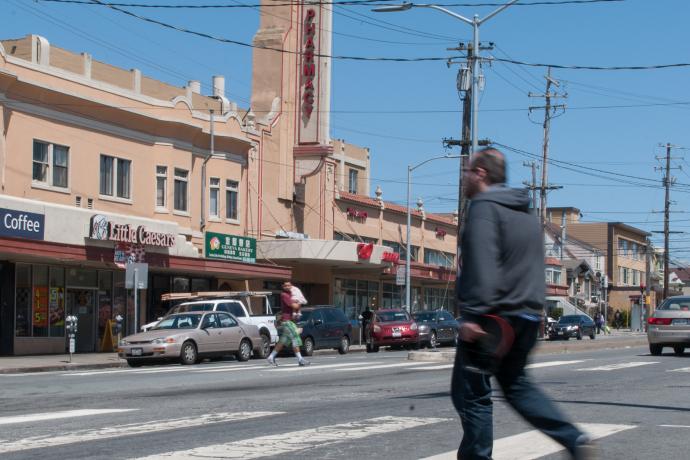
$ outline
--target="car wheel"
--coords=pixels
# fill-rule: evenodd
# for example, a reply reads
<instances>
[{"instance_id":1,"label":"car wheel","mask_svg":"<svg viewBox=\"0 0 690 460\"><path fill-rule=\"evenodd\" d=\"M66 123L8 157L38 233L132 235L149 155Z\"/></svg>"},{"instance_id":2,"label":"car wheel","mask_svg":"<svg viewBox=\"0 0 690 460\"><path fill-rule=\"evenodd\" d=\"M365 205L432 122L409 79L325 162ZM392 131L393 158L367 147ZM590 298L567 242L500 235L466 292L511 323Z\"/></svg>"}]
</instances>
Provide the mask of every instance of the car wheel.
<instances>
[{"instance_id":1,"label":"car wheel","mask_svg":"<svg viewBox=\"0 0 690 460\"><path fill-rule=\"evenodd\" d=\"M237 360L243 362L247 361L251 358L252 352L252 347L250 341L244 338L239 345L239 349L237 353Z\"/></svg>"},{"instance_id":2,"label":"car wheel","mask_svg":"<svg viewBox=\"0 0 690 460\"><path fill-rule=\"evenodd\" d=\"M589 335L590 339L594 340L596 337L595 333L594 332L594 331Z\"/></svg>"},{"instance_id":3,"label":"car wheel","mask_svg":"<svg viewBox=\"0 0 690 460\"><path fill-rule=\"evenodd\" d=\"M675 346L673 347L675 355L680 356L681 356L684 354L685 348L686 347L680 346Z\"/></svg>"},{"instance_id":4,"label":"car wheel","mask_svg":"<svg viewBox=\"0 0 690 460\"><path fill-rule=\"evenodd\" d=\"M370 337L367 341L366 345L366 349L367 353L375 353L379 351L379 346L375 345L373 338Z\"/></svg>"},{"instance_id":5,"label":"car wheel","mask_svg":"<svg viewBox=\"0 0 690 460\"><path fill-rule=\"evenodd\" d=\"M194 364L199 360L198 356L197 349L194 343L189 341L183 343L181 350L180 357L180 361L182 365L189 365Z\"/></svg>"},{"instance_id":6,"label":"car wheel","mask_svg":"<svg viewBox=\"0 0 690 460\"><path fill-rule=\"evenodd\" d=\"M649 347L650 353L654 356L660 356L662 353L663 347L662 345L654 344L650 344Z\"/></svg>"},{"instance_id":7,"label":"car wheel","mask_svg":"<svg viewBox=\"0 0 690 460\"><path fill-rule=\"evenodd\" d=\"M310 337L306 337L308 338L305 338L303 343L302 352L305 356L312 356L313 354L315 345L313 339Z\"/></svg>"},{"instance_id":8,"label":"car wheel","mask_svg":"<svg viewBox=\"0 0 690 460\"><path fill-rule=\"evenodd\" d=\"M136 368L134 367L141 367L144 363L140 361L131 359L129 359L128 358L127 363L130 367Z\"/></svg>"},{"instance_id":9,"label":"car wheel","mask_svg":"<svg viewBox=\"0 0 690 460\"><path fill-rule=\"evenodd\" d=\"M266 358L267 358L270 353L270 338L269 336L265 334L261 334L262 348L256 353L256 357L261 359Z\"/></svg>"},{"instance_id":10,"label":"car wheel","mask_svg":"<svg viewBox=\"0 0 690 460\"><path fill-rule=\"evenodd\" d=\"M349 350L350 342L349 338L347 336L343 336L341 339L340 345L338 349L338 353L342 355L347 354Z\"/></svg>"},{"instance_id":11,"label":"car wheel","mask_svg":"<svg viewBox=\"0 0 690 460\"><path fill-rule=\"evenodd\" d=\"M436 331L431 331L430 336L430 346L434 348L438 346L437 340L437 336Z\"/></svg>"}]
</instances>

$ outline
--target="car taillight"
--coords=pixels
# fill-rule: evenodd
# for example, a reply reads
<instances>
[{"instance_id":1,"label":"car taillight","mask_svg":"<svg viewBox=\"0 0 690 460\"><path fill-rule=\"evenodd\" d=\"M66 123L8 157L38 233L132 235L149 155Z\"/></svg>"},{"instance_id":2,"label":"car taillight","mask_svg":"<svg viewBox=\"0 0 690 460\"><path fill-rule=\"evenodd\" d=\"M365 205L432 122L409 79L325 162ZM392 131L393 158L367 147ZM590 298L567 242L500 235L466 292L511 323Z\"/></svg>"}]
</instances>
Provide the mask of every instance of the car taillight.
<instances>
[{"instance_id":1,"label":"car taillight","mask_svg":"<svg viewBox=\"0 0 690 460\"><path fill-rule=\"evenodd\" d=\"M650 317L648 320L648 324L653 325L670 325L672 322L672 318L660 318Z\"/></svg>"},{"instance_id":2,"label":"car taillight","mask_svg":"<svg viewBox=\"0 0 690 460\"><path fill-rule=\"evenodd\" d=\"M416 323L412 323L410 327L410 330L414 330L413 331L418 329L418 327Z\"/></svg>"},{"instance_id":3,"label":"car taillight","mask_svg":"<svg viewBox=\"0 0 690 460\"><path fill-rule=\"evenodd\" d=\"M377 325L374 325L373 327L373 331L377 333L381 331L381 327Z\"/></svg>"}]
</instances>

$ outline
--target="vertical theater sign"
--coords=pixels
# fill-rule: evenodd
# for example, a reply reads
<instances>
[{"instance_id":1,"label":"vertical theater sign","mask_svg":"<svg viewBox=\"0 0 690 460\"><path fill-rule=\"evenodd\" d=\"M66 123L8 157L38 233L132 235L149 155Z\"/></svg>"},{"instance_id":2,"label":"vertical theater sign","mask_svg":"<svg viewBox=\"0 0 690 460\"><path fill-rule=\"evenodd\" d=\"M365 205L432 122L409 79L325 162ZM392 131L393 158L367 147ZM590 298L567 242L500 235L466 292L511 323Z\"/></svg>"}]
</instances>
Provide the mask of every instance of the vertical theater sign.
<instances>
[{"instance_id":1,"label":"vertical theater sign","mask_svg":"<svg viewBox=\"0 0 690 460\"><path fill-rule=\"evenodd\" d=\"M331 16L317 3L304 2L301 15L301 32L300 49L301 57L299 65L300 86L299 99L300 103L299 130L298 144L328 144L328 125L330 105L329 97L330 87L330 57L331 47L330 30Z\"/></svg>"}]
</instances>

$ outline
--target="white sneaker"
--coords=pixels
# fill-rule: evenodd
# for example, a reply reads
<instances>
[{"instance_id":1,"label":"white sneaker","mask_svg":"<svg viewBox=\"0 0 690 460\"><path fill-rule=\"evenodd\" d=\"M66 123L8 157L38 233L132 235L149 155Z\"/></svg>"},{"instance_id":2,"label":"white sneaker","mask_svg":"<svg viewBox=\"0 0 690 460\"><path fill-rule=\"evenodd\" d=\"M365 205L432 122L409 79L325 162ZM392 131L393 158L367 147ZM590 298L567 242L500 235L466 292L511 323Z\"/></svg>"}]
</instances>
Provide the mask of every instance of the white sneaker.
<instances>
[{"instance_id":1,"label":"white sneaker","mask_svg":"<svg viewBox=\"0 0 690 460\"><path fill-rule=\"evenodd\" d=\"M278 365L274 358L273 358L269 356L267 359L267 361L271 366L278 367Z\"/></svg>"}]
</instances>

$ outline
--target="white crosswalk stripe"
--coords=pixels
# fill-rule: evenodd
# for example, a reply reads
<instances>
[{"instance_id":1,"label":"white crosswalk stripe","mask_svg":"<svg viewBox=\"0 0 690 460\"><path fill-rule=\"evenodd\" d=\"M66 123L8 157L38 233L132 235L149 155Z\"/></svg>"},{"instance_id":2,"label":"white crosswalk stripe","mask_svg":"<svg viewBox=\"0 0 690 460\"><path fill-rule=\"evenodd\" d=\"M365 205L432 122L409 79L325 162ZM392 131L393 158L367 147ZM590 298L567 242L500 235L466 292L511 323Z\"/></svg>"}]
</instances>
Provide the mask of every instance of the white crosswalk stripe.
<instances>
[{"instance_id":1,"label":"white crosswalk stripe","mask_svg":"<svg viewBox=\"0 0 690 460\"><path fill-rule=\"evenodd\" d=\"M353 368L345 369L335 369L336 372L347 372L367 370L378 369L394 368L399 367L404 367L419 366L420 362L406 362L402 363L387 364L375 365L369 365L369 363L362 363L367 364L362 367Z\"/></svg>"},{"instance_id":2,"label":"white crosswalk stripe","mask_svg":"<svg viewBox=\"0 0 690 460\"><path fill-rule=\"evenodd\" d=\"M575 369L578 371L610 371L638 367L642 366L655 364L659 364L659 362L629 362L627 363L622 363L606 365L595 367L589 368Z\"/></svg>"},{"instance_id":3,"label":"white crosswalk stripe","mask_svg":"<svg viewBox=\"0 0 690 460\"><path fill-rule=\"evenodd\" d=\"M285 414L282 412L237 412L233 413L226 413L206 414L195 417L187 417L178 419L150 421L142 423L110 426L109 427L69 432L51 437L47 436L25 437L15 441L3 440L0 444L0 453L8 453L31 449L46 448L63 445L136 435L222 423Z\"/></svg>"},{"instance_id":4,"label":"white crosswalk stripe","mask_svg":"<svg viewBox=\"0 0 690 460\"><path fill-rule=\"evenodd\" d=\"M432 424L451 421L450 419L385 416L356 422L346 423L260 437L227 443L207 446L176 452L170 452L144 457L139 460L161 460L199 458L251 459L288 454L311 448L328 446L333 444L352 441L376 435L380 435Z\"/></svg>"},{"instance_id":5,"label":"white crosswalk stripe","mask_svg":"<svg viewBox=\"0 0 690 460\"><path fill-rule=\"evenodd\" d=\"M492 459L497 460L531 460L557 453L564 450L562 446L537 430L527 432L499 439L494 442ZM578 425L580 429L588 433L593 440L598 439L637 427L633 425L603 424L585 423ZM457 456L457 450L448 452L423 459L424 460L455 460Z\"/></svg>"},{"instance_id":6,"label":"white crosswalk stripe","mask_svg":"<svg viewBox=\"0 0 690 460\"><path fill-rule=\"evenodd\" d=\"M29 414L13 416L0 417L0 425L4 425L24 423L44 421L69 418L118 413L129 412L137 410L138 409L81 409L79 410L73 410L43 413Z\"/></svg>"},{"instance_id":7,"label":"white crosswalk stripe","mask_svg":"<svg viewBox=\"0 0 690 460\"><path fill-rule=\"evenodd\" d=\"M309 366L299 366L296 364L285 366L280 366L276 368L270 368L269 371L272 372L285 372L306 371L310 370L333 369L338 368L349 367L362 366L364 363L348 363L332 364L322 365L313 363ZM384 364L381 362L370 362L369 364Z\"/></svg>"},{"instance_id":8,"label":"white crosswalk stripe","mask_svg":"<svg viewBox=\"0 0 690 460\"><path fill-rule=\"evenodd\" d=\"M690 367L684 367L686 368L681 368L669 370L666 372L683 372L690 373Z\"/></svg>"},{"instance_id":9,"label":"white crosswalk stripe","mask_svg":"<svg viewBox=\"0 0 690 460\"><path fill-rule=\"evenodd\" d=\"M410 370L429 371L435 370L452 369L454 366L454 364L446 364L444 365L436 365L421 367L415 367L410 369Z\"/></svg>"},{"instance_id":10,"label":"white crosswalk stripe","mask_svg":"<svg viewBox=\"0 0 690 460\"><path fill-rule=\"evenodd\" d=\"M242 371L262 369L266 369L268 365L264 364L259 365L240 365L220 367L208 368L201 368L193 369L192 372L197 373L214 373L227 372Z\"/></svg>"},{"instance_id":11,"label":"white crosswalk stripe","mask_svg":"<svg viewBox=\"0 0 690 460\"><path fill-rule=\"evenodd\" d=\"M532 369L549 367L566 365L571 364L575 364L585 362L585 360L571 360L569 361L550 361L537 363L533 363L524 367L527 369Z\"/></svg>"}]
</instances>

